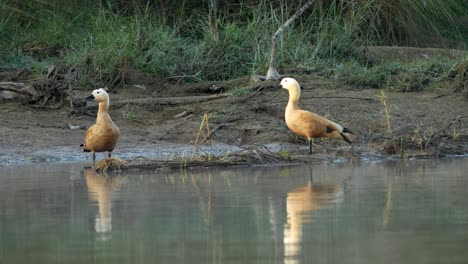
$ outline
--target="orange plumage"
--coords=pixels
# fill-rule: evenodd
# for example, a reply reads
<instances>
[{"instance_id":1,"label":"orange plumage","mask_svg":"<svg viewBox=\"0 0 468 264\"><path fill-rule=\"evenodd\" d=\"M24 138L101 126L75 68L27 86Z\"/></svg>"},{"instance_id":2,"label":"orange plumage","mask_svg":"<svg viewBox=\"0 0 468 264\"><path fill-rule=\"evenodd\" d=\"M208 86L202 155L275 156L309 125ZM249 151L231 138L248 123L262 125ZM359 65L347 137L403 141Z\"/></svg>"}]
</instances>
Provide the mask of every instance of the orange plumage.
<instances>
[{"instance_id":1,"label":"orange plumage","mask_svg":"<svg viewBox=\"0 0 468 264\"><path fill-rule=\"evenodd\" d=\"M103 88L94 90L92 94L89 98L94 99L99 102L99 108L95 124L88 129L85 138L85 142L83 146L85 152L92 152L93 156L93 165L95 162L95 152L109 152L108 156L111 157L111 153L114 149L116 145L120 135L120 130L114 123L110 117L108 113L109 101L109 96Z\"/></svg>"},{"instance_id":2,"label":"orange plumage","mask_svg":"<svg viewBox=\"0 0 468 264\"><path fill-rule=\"evenodd\" d=\"M353 133L352 131L342 126L316 114L308 111L302 110L299 108L298 103L300 96L300 92L301 92L299 83L294 78L283 78L280 85L285 89L289 91L289 101L285 111L285 120L289 129L297 135L306 137L309 142L309 153L312 153L312 139L324 137L327 138L342 139L350 143L351 143L350 137L344 133Z\"/></svg>"},{"instance_id":3,"label":"orange plumage","mask_svg":"<svg viewBox=\"0 0 468 264\"><path fill-rule=\"evenodd\" d=\"M306 185L295 189L287 193L286 205L287 219L286 225L284 227L284 253L287 258L294 257L301 254L303 225L311 221L313 212L328 206L331 203L339 201L343 193L343 189L337 185L313 185L311 180Z\"/></svg>"}]
</instances>

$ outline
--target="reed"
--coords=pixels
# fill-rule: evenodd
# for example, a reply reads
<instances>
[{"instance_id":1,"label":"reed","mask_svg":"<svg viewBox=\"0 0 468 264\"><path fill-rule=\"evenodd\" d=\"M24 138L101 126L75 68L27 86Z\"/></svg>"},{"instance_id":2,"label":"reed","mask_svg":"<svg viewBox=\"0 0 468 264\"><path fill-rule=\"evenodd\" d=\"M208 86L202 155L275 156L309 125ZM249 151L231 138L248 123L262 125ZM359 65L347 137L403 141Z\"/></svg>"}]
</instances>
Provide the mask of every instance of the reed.
<instances>
[{"instance_id":1,"label":"reed","mask_svg":"<svg viewBox=\"0 0 468 264\"><path fill-rule=\"evenodd\" d=\"M209 141L210 148L212 147L211 142L211 136L209 124L209 118L208 114L205 113L202 120L200 124L199 130L196 138L194 144L192 151L191 160L193 160L198 157L197 156L197 150L199 145L204 143L205 141ZM211 160L212 154L213 153L208 153L207 155L208 161Z\"/></svg>"},{"instance_id":2,"label":"reed","mask_svg":"<svg viewBox=\"0 0 468 264\"><path fill-rule=\"evenodd\" d=\"M390 110L391 112L390 106L387 99L387 96L383 90L381 90L379 95L377 96L379 100L383 106L385 114L386 124L386 128L389 135L391 135L393 134L391 124L391 115Z\"/></svg>"}]
</instances>

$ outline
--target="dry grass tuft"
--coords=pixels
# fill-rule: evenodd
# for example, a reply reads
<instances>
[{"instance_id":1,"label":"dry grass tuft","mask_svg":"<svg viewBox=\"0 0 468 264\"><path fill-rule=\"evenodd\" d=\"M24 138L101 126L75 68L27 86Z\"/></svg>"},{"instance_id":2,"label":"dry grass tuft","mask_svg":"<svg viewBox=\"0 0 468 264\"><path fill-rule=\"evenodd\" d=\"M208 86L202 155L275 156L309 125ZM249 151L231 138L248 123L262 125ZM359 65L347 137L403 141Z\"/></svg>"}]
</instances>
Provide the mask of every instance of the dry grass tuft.
<instances>
[{"instance_id":1,"label":"dry grass tuft","mask_svg":"<svg viewBox=\"0 0 468 264\"><path fill-rule=\"evenodd\" d=\"M127 161L119 158L113 157L105 159L104 159L97 163L95 167L95 170L98 171L106 172L109 170L120 170L122 166L126 166L128 163Z\"/></svg>"},{"instance_id":2,"label":"dry grass tuft","mask_svg":"<svg viewBox=\"0 0 468 264\"><path fill-rule=\"evenodd\" d=\"M136 162L132 162L123 169L192 169L203 168L220 167L245 166L288 163L294 160L287 155L273 152L263 146L253 146L253 147L234 152L228 151L222 155L216 156L212 154L202 155L198 156L194 159L162 160L153 160L145 159L144 161ZM295 162L303 162L303 160L299 160Z\"/></svg>"},{"instance_id":3,"label":"dry grass tuft","mask_svg":"<svg viewBox=\"0 0 468 264\"><path fill-rule=\"evenodd\" d=\"M223 162L239 164L270 164L290 161L289 157L281 154L273 152L267 148L263 146L254 146L249 148L248 148L238 152L232 153L227 153L223 156L216 158L220 161Z\"/></svg>"}]
</instances>

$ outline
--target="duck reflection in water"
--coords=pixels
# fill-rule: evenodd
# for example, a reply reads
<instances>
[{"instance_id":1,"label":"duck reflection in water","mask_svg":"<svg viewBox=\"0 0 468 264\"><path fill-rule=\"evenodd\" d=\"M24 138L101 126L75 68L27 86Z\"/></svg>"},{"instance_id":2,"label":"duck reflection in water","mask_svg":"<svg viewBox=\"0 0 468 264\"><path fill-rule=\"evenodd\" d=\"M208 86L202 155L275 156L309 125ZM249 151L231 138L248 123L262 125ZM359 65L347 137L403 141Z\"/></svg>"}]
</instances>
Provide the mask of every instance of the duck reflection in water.
<instances>
[{"instance_id":1,"label":"duck reflection in water","mask_svg":"<svg viewBox=\"0 0 468 264\"><path fill-rule=\"evenodd\" d=\"M283 239L284 245L284 263L300 263L301 250L302 246L302 232L303 224L312 222L312 212L325 208L331 204L340 201L343 196L343 188L338 184L314 184L313 179L311 174L310 180L303 186L294 189L287 194L286 208L287 212L287 222L284 228L284 235Z\"/></svg>"},{"instance_id":2,"label":"duck reflection in water","mask_svg":"<svg viewBox=\"0 0 468 264\"><path fill-rule=\"evenodd\" d=\"M119 190L121 186L124 182L125 178L119 175L112 175L102 174L97 172L93 169L85 169L84 173L86 180L86 184L90 201L97 202L98 208L98 213L95 219L95 229L96 233L101 233L101 234L110 232L112 230L111 215L111 211L112 199L119 195Z\"/></svg>"}]
</instances>

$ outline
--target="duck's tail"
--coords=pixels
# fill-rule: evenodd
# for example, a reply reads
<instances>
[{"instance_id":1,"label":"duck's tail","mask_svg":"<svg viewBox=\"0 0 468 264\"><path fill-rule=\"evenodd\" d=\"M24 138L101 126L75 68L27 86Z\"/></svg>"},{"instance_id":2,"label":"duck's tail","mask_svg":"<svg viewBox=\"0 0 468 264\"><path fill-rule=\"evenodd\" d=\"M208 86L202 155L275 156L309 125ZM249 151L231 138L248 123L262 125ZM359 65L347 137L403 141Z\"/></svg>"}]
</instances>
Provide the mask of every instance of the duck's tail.
<instances>
[{"instance_id":1,"label":"duck's tail","mask_svg":"<svg viewBox=\"0 0 468 264\"><path fill-rule=\"evenodd\" d=\"M354 136L354 132L351 130L345 127L343 127L343 131L341 132L353 134Z\"/></svg>"},{"instance_id":2,"label":"duck's tail","mask_svg":"<svg viewBox=\"0 0 468 264\"><path fill-rule=\"evenodd\" d=\"M86 149L84 144L80 144L80 147L83 147L83 152L90 152L90 151Z\"/></svg>"},{"instance_id":3,"label":"duck's tail","mask_svg":"<svg viewBox=\"0 0 468 264\"><path fill-rule=\"evenodd\" d=\"M344 134L345 133L340 133L340 134L344 141L345 141L350 144L352 144L352 142L348 135Z\"/></svg>"},{"instance_id":4,"label":"duck's tail","mask_svg":"<svg viewBox=\"0 0 468 264\"><path fill-rule=\"evenodd\" d=\"M354 136L354 132L348 128L344 127L343 126L343 130L340 134L344 141L348 142L350 145L352 142L352 141L348 135L344 133L346 133L353 134Z\"/></svg>"}]
</instances>

